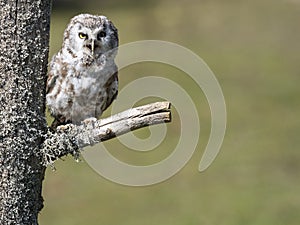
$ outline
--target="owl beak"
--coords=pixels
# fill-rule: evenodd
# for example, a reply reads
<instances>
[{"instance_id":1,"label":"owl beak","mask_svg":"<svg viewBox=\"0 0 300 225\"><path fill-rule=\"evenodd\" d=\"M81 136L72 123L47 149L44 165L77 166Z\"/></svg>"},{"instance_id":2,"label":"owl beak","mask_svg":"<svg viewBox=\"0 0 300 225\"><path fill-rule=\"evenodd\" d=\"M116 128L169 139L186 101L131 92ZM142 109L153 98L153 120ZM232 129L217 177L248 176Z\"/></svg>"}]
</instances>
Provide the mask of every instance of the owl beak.
<instances>
[{"instance_id":1,"label":"owl beak","mask_svg":"<svg viewBox=\"0 0 300 225\"><path fill-rule=\"evenodd\" d=\"M90 50L92 57L94 55L95 45L95 40L93 40L88 44L84 46L86 47Z\"/></svg>"},{"instance_id":2,"label":"owl beak","mask_svg":"<svg viewBox=\"0 0 300 225\"><path fill-rule=\"evenodd\" d=\"M91 50L93 56L94 54L95 43L94 39L91 43Z\"/></svg>"}]
</instances>

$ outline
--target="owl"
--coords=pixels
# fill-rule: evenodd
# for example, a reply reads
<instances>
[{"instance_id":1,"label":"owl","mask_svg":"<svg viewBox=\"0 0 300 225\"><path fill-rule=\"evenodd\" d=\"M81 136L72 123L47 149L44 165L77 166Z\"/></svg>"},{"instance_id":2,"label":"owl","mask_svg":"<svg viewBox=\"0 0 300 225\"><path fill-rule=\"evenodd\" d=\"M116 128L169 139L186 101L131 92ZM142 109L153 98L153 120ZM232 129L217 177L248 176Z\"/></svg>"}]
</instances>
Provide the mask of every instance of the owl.
<instances>
[{"instance_id":1,"label":"owl","mask_svg":"<svg viewBox=\"0 0 300 225\"><path fill-rule=\"evenodd\" d=\"M58 53L54 55L50 63L46 88L46 103L51 115L55 118L51 126L54 130L57 126L69 123L79 124L86 119L100 116L116 97L118 92L118 74L117 67L114 60L117 53L118 41L118 31L111 21L104 16L99 16L87 14L82 14L73 17L65 30L62 47Z\"/></svg>"}]
</instances>

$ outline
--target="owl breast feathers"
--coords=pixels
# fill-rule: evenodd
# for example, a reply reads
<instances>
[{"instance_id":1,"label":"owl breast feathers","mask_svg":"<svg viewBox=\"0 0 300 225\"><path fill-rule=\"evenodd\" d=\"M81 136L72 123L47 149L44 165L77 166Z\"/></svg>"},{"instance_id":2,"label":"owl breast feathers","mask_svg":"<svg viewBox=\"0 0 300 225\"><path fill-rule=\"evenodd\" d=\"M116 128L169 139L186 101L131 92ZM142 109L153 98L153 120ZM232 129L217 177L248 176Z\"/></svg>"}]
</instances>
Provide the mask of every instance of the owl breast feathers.
<instances>
[{"instance_id":1,"label":"owl breast feathers","mask_svg":"<svg viewBox=\"0 0 300 225\"><path fill-rule=\"evenodd\" d=\"M46 100L49 111L55 120L52 124L52 128L56 128L60 124L73 123L77 124L86 119L92 117L99 117L103 112L112 102L116 98L118 91L118 72L114 59L117 53L118 41L118 33L113 23L104 16L98 16L86 14L81 14L72 18L64 33L64 40L61 50L51 59L46 90Z\"/></svg>"}]
</instances>

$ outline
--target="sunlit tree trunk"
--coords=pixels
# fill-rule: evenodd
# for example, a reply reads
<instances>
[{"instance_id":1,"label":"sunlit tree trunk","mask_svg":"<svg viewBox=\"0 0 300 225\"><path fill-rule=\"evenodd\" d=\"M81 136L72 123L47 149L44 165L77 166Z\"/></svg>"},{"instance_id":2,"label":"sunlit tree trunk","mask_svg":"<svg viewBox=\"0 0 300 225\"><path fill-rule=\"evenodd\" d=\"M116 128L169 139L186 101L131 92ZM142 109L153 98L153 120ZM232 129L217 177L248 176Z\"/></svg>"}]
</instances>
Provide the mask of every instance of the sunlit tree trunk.
<instances>
[{"instance_id":1,"label":"sunlit tree trunk","mask_svg":"<svg viewBox=\"0 0 300 225\"><path fill-rule=\"evenodd\" d=\"M51 1L47 0L0 0L0 225L13 224L38 224L37 218L39 213L43 206L43 200L41 196L42 182L44 177L45 167L41 164L42 158L39 149L43 142L43 138L47 128L45 118L45 84L48 54L49 32Z\"/></svg>"}]
</instances>

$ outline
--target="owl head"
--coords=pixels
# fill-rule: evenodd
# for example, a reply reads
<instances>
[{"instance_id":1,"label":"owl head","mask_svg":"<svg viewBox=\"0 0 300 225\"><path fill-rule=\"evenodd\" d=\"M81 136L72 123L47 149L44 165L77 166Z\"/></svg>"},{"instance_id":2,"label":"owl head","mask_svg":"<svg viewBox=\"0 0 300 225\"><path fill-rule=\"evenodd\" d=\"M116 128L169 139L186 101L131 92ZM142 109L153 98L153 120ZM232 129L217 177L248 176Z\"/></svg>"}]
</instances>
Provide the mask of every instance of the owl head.
<instances>
[{"instance_id":1,"label":"owl head","mask_svg":"<svg viewBox=\"0 0 300 225\"><path fill-rule=\"evenodd\" d=\"M106 53L113 50L112 54L118 46L118 32L116 28L111 21L104 16L100 16L87 14L81 14L72 18L68 26L65 31L64 36L64 42L63 47L73 52L76 56L88 55L92 57L99 57L99 55Z\"/></svg>"}]
</instances>

